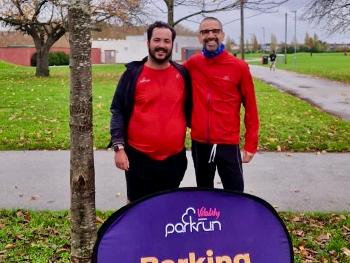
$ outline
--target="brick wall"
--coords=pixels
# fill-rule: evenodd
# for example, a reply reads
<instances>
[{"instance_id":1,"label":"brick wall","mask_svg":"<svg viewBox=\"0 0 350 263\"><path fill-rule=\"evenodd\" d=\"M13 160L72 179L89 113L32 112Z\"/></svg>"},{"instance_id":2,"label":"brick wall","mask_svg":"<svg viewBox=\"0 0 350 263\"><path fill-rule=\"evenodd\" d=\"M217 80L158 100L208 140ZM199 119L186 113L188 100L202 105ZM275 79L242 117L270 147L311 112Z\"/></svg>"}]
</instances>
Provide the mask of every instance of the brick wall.
<instances>
[{"instance_id":1,"label":"brick wall","mask_svg":"<svg viewBox=\"0 0 350 263\"><path fill-rule=\"evenodd\" d=\"M30 61L32 56L36 51L37 50L33 47L0 47L0 60L2 60L15 64L19 65L30 66ZM92 48L91 53L91 58L92 64L100 64L101 62L101 50L98 48ZM69 48L54 47L50 49L50 52L59 51L65 52L67 54L71 53Z\"/></svg>"}]
</instances>

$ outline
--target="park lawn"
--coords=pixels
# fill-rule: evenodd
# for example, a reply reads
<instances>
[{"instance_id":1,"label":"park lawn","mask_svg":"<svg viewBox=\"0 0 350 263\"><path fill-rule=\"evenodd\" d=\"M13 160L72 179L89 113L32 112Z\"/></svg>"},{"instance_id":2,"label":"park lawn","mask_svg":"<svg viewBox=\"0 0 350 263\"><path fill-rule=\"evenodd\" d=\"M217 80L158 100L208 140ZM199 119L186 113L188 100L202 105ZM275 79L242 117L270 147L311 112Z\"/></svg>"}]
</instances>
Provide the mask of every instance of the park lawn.
<instances>
[{"instance_id":1,"label":"park lawn","mask_svg":"<svg viewBox=\"0 0 350 263\"><path fill-rule=\"evenodd\" d=\"M31 262L35 263L58 262L69 262L70 256L70 232L69 213L66 211L59 211L51 212L45 211L37 212L25 210L0 210L0 262ZM350 262L350 213L300 213L280 212L279 214L286 225L291 236L295 255L295 262ZM110 211L104 212L97 211L98 220L97 227L113 213Z\"/></svg>"},{"instance_id":2,"label":"park lawn","mask_svg":"<svg viewBox=\"0 0 350 263\"><path fill-rule=\"evenodd\" d=\"M69 72L68 67L50 67L51 76L47 78L34 77L34 68L16 66L0 62L0 150L42 150L69 149ZM261 127L259 149L270 151L318 151L341 152L350 151L350 123L328 114L295 97L282 92L259 81L255 80ZM124 65L93 65L94 148L104 149L109 141L109 125L110 115L109 108L115 89L116 82L124 69ZM188 136L186 146L190 147Z\"/></svg>"},{"instance_id":3,"label":"park lawn","mask_svg":"<svg viewBox=\"0 0 350 263\"><path fill-rule=\"evenodd\" d=\"M350 84L350 53L346 57L343 53L340 52L336 53L314 53L311 57L310 53L297 53L296 56L293 54L287 54L287 64L284 63L284 55L279 54L277 61L277 69L283 69L296 72L315 76L328 79L342 82ZM261 62L253 61L252 64L261 64Z\"/></svg>"},{"instance_id":4,"label":"park lawn","mask_svg":"<svg viewBox=\"0 0 350 263\"><path fill-rule=\"evenodd\" d=\"M58 149L65 149L69 148L69 98L70 94L69 85L69 72L68 67L50 67L50 72L51 76L48 78L39 78L34 76L35 69L28 67L20 67L7 64L0 62L0 94L2 102L0 106L0 150L45 149L51 150ZM109 120L110 116L109 109L111 100L113 96L117 80L124 69L123 65L98 65L93 67L93 81L94 135L97 147L104 148L107 146L109 138Z\"/></svg>"}]
</instances>

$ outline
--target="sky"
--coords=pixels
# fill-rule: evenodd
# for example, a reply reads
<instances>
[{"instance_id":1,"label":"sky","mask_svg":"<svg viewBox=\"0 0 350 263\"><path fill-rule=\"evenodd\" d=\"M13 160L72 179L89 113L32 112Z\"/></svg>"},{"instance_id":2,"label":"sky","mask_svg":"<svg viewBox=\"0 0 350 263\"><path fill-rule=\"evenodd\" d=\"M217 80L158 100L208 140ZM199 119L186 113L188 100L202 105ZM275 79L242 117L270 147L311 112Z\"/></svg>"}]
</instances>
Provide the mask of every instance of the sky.
<instances>
[{"instance_id":1,"label":"sky","mask_svg":"<svg viewBox=\"0 0 350 263\"><path fill-rule=\"evenodd\" d=\"M301 19L302 15L305 11L305 5L309 0L290 0L276 9L274 13L260 14L255 11L245 10L245 39L250 41L254 33L260 44L270 42L272 33L276 35L278 42L284 42L285 36L285 15L287 12L287 42L290 43L295 39L295 22L296 20L296 33L297 43L304 43L305 35L307 31L311 37L315 32L321 40L330 43L346 43L350 44L350 34L331 34L325 30L323 26L307 23ZM239 43L240 37L240 15L239 10L210 14L210 16L214 16L220 19L224 26L224 32L237 43ZM149 7L152 9L152 16L149 20L158 20L167 21L167 16L165 12L161 13L160 9L165 10L165 5L163 0L152 0L153 4ZM197 32L202 16L191 17L191 21L183 21L180 24ZM175 20L186 15L194 11L180 8L175 10ZM295 13L292 11L296 11L297 16L295 20ZM4 30L4 27L0 26L0 30Z\"/></svg>"},{"instance_id":2,"label":"sky","mask_svg":"<svg viewBox=\"0 0 350 263\"><path fill-rule=\"evenodd\" d=\"M270 42L271 37L271 33L276 35L278 42L284 42L285 36L285 15L287 12L287 42L289 43L295 40L295 30L296 32L297 43L304 43L304 39L307 31L311 37L315 33L317 34L320 40L330 43L350 43L350 34L331 34L324 29L321 25L310 24L302 20L301 17L305 10L305 4L309 1L303 0L290 0L276 9L275 12L267 14L260 14L255 11L245 10L245 39L251 40L253 34L255 34L259 43L263 43L265 37L265 42ZM240 13L238 9L234 11L231 11L211 14L209 15L219 18L222 22L224 26L224 32L232 38L237 43L239 43L240 35ZM193 30L197 31L199 22L202 18L201 16L191 17L191 21L187 21L181 22L181 25L185 26ZM179 9L175 9L175 19L182 17L193 10ZM162 14L158 9L159 19L166 21L167 19L165 14ZM162 1L159 0L158 8L162 8ZM292 11L296 11L296 20L295 17L295 13ZM295 29L295 20L296 22L296 30Z\"/></svg>"}]
</instances>

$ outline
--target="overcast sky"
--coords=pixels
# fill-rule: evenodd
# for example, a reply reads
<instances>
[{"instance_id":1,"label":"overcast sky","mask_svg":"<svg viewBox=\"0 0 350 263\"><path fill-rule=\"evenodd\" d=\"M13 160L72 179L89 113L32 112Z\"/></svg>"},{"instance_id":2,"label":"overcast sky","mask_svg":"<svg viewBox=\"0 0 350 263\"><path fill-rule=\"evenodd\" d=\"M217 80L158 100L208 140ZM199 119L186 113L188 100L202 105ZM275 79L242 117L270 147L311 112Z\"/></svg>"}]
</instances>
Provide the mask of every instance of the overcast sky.
<instances>
[{"instance_id":1,"label":"overcast sky","mask_svg":"<svg viewBox=\"0 0 350 263\"><path fill-rule=\"evenodd\" d=\"M262 43L265 35L265 41L270 43L271 33L275 34L279 42L284 42L285 36L285 15L287 12L287 42L290 42L294 40L295 33L295 13L292 11L297 11L296 27L297 43L304 43L305 33L308 32L310 36L316 33L322 41L326 41L330 43L334 42L341 43L350 43L350 34L330 34L320 26L309 24L301 19L301 17L304 12L304 5L309 1L303 0L289 0L288 2L276 9L276 12L267 14L260 14L247 10L245 12L245 39L251 39L253 33L256 35L259 42ZM240 37L240 14L238 10L211 14L209 16L214 16L220 19L224 25L224 32L232 38L238 44ZM190 18L194 22L187 21L181 22L181 24L193 30L198 30L198 23L202 18L201 16ZM175 9L175 19L182 17L188 13L192 13L188 10L180 9ZM159 12L160 16L159 18L166 21L166 15ZM162 2L164 1L159 0L159 7L162 8Z\"/></svg>"}]
</instances>

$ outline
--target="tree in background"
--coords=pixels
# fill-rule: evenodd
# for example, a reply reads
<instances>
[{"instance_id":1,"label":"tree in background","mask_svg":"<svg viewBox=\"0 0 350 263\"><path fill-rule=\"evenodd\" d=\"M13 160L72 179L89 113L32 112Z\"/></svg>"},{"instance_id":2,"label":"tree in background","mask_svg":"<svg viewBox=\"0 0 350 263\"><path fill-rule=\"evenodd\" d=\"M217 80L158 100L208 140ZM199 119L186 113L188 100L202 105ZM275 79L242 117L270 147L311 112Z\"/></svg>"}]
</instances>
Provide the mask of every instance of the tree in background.
<instances>
[{"instance_id":1,"label":"tree in background","mask_svg":"<svg viewBox=\"0 0 350 263\"><path fill-rule=\"evenodd\" d=\"M240 8L242 0L222 0L218 1L212 0L186 0L188 1L180 0L149 0L149 2L159 9L158 10L168 15L168 25L174 26L185 20L198 15L212 14L213 13L224 11L238 10ZM289 0L249 0L245 2L244 7L252 10L256 10L262 12L269 12L274 8L288 1ZM180 18L175 21L174 14L176 7L184 7L188 10L187 14ZM166 10L162 9L160 2L164 2Z\"/></svg>"},{"instance_id":2,"label":"tree in background","mask_svg":"<svg viewBox=\"0 0 350 263\"><path fill-rule=\"evenodd\" d=\"M37 55L36 76L49 76L49 69L48 56L50 48L68 31L67 8L70 2L69 0L42 0L38 1L16 0L0 0L0 22L6 25L31 36L34 42ZM133 23L138 17L138 15L143 13L143 2L139 0L109 0L97 1L91 1L91 11L94 24L98 24L99 22L108 20L117 23Z\"/></svg>"},{"instance_id":3,"label":"tree in background","mask_svg":"<svg viewBox=\"0 0 350 263\"><path fill-rule=\"evenodd\" d=\"M278 43L276 35L273 33L271 35L271 40L270 47L271 51L275 51L277 52Z\"/></svg>"},{"instance_id":4,"label":"tree in background","mask_svg":"<svg viewBox=\"0 0 350 263\"><path fill-rule=\"evenodd\" d=\"M307 20L318 24L326 21L326 28L331 32L348 32L350 29L350 0L310 0L307 5L307 8L303 16Z\"/></svg>"},{"instance_id":5,"label":"tree in background","mask_svg":"<svg viewBox=\"0 0 350 263\"><path fill-rule=\"evenodd\" d=\"M252 34L251 43L252 49L251 47L252 51L252 52L256 53L257 52L260 50L260 44L258 42L257 38L255 34Z\"/></svg>"},{"instance_id":6,"label":"tree in background","mask_svg":"<svg viewBox=\"0 0 350 263\"><path fill-rule=\"evenodd\" d=\"M226 37L225 47L228 52L232 54L234 54L234 52L233 48L236 44L234 40L231 37L227 36Z\"/></svg>"},{"instance_id":7,"label":"tree in background","mask_svg":"<svg viewBox=\"0 0 350 263\"><path fill-rule=\"evenodd\" d=\"M80 262L85 263L91 262L91 258L96 236L95 190L95 179L93 149L92 95L91 50L91 12L89 0L71 0L68 7L68 28L70 32L69 39L71 51L70 58L71 69L70 74L71 85L70 94L70 136L71 140L70 155L70 175L71 197L71 262L76 263Z\"/></svg>"},{"instance_id":8,"label":"tree in background","mask_svg":"<svg viewBox=\"0 0 350 263\"><path fill-rule=\"evenodd\" d=\"M248 52L252 52L252 46L249 41L250 40L246 39L245 47L243 48L247 51L246 52L250 53Z\"/></svg>"},{"instance_id":9,"label":"tree in background","mask_svg":"<svg viewBox=\"0 0 350 263\"><path fill-rule=\"evenodd\" d=\"M327 48L327 43L321 41L316 33L314 33L313 37L309 37L311 36L306 32L304 40L304 45L306 49L306 51L310 52L310 56L314 55L313 54L313 53L325 51Z\"/></svg>"}]
</instances>

